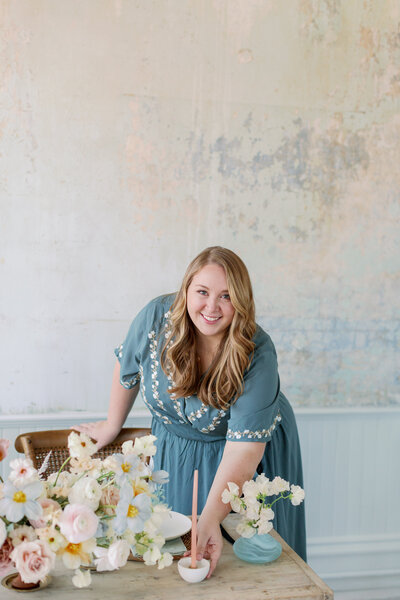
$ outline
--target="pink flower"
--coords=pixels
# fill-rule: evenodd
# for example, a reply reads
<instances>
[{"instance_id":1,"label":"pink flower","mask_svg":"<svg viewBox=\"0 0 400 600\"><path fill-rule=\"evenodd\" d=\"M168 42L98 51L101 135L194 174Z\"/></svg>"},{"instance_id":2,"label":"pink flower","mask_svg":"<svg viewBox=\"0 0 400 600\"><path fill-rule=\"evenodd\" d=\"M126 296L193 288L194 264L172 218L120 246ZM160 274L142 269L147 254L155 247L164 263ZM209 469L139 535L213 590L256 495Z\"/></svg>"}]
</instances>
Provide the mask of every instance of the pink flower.
<instances>
[{"instance_id":1,"label":"pink flower","mask_svg":"<svg viewBox=\"0 0 400 600\"><path fill-rule=\"evenodd\" d=\"M67 505L58 521L62 533L70 543L77 544L87 540L92 537L94 537L97 530L99 519L91 508L82 504L75 503Z\"/></svg>"},{"instance_id":2,"label":"pink flower","mask_svg":"<svg viewBox=\"0 0 400 600\"><path fill-rule=\"evenodd\" d=\"M60 505L55 501L48 498L39 498L38 501L43 508L43 512L42 516L35 520L31 519L30 520L31 525L35 528L43 528L47 526L52 517L56 511L61 510Z\"/></svg>"},{"instance_id":3,"label":"pink flower","mask_svg":"<svg viewBox=\"0 0 400 600\"><path fill-rule=\"evenodd\" d=\"M54 566L56 557L55 553L51 551L47 544L41 540L37 540L32 542L23 542L16 547L10 555L22 579L26 583L35 583L43 580Z\"/></svg>"},{"instance_id":4,"label":"pink flower","mask_svg":"<svg viewBox=\"0 0 400 600\"><path fill-rule=\"evenodd\" d=\"M10 444L9 440L5 439L0 439L0 463L7 455L8 449Z\"/></svg>"},{"instance_id":5,"label":"pink flower","mask_svg":"<svg viewBox=\"0 0 400 600\"><path fill-rule=\"evenodd\" d=\"M0 576L5 576L12 566L11 554L14 548L11 541L8 537L0 548Z\"/></svg>"}]
</instances>

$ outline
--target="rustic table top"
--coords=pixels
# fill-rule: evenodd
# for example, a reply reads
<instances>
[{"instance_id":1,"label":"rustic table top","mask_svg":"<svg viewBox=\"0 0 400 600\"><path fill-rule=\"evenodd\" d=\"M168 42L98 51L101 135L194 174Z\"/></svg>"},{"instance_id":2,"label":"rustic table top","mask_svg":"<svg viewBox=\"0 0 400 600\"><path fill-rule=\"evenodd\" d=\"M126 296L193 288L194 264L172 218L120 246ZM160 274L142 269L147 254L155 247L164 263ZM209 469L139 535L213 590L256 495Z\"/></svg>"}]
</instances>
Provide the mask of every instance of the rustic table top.
<instances>
[{"instance_id":1,"label":"rustic table top","mask_svg":"<svg viewBox=\"0 0 400 600\"><path fill-rule=\"evenodd\" d=\"M49 600L55 597L59 600L76 600L83 597L88 600L129 600L185 600L185 598L215 600L242 600L246 598L253 600L317 600L333 600L333 592L291 548L273 530L272 534L282 545L282 555L274 562L263 565L256 565L244 562L236 557L229 542L224 540L223 552L217 567L212 577L198 584L189 584L182 580L178 574L176 561L171 566L163 570L146 566L142 563L129 561L126 566L118 571L100 573L92 572L92 582L89 587L81 590L74 587L71 580L74 571L59 570L54 573L50 585L46 588L34 591L32 600ZM224 521L223 526L233 539L237 538L235 527L235 519L238 515L229 515ZM16 599L18 593L1 587L1 600Z\"/></svg>"}]
</instances>

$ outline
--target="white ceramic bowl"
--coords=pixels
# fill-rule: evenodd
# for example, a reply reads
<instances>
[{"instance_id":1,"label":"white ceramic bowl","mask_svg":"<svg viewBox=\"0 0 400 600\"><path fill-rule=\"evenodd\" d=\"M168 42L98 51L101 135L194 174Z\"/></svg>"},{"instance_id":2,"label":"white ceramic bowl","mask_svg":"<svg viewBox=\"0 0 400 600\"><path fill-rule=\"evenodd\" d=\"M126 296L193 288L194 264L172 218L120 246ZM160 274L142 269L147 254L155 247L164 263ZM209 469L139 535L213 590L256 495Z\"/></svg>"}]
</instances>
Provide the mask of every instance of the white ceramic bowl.
<instances>
[{"instance_id":1,"label":"white ceramic bowl","mask_svg":"<svg viewBox=\"0 0 400 600\"><path fill-rule=\"evenodd\" d=\"M209 560L205 559L204 558L196 562L196 568L194 569L191 568L191 557L190 556L182 558L178 561L178 570L181 577L186 581L190 583L194 583L201 582L207 575L209 570L210 564Z\"/></svg>"}]
</instances>

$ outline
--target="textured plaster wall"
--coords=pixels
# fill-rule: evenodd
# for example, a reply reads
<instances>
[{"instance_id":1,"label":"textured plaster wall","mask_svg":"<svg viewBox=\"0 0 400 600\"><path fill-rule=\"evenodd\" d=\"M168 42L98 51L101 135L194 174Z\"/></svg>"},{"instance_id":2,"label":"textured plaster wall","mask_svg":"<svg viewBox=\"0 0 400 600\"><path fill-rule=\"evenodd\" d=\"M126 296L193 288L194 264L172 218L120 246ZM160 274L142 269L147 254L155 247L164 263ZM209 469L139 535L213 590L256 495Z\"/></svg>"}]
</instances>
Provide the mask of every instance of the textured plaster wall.
<instances>
[{"instance_id":1,"label":"textured plaster wall","mask_svg":"<svg viewBox=\"0 0 400 600\"><path fill-rule=\"evenodd\" d=\"M2 414L66 410L106 410L113 360L112 350L123 338L132 316L153 296L176 289L187 262L206 245L223 244L238 252L248 265L256 291L258 321L270 331L279 353L282 387L295 406L399 405L399 358L400 76L400 0L357 0L134 0L0 0L0 186L1 202L0 247L0 406Z\"/></svg>"}]
</instances>

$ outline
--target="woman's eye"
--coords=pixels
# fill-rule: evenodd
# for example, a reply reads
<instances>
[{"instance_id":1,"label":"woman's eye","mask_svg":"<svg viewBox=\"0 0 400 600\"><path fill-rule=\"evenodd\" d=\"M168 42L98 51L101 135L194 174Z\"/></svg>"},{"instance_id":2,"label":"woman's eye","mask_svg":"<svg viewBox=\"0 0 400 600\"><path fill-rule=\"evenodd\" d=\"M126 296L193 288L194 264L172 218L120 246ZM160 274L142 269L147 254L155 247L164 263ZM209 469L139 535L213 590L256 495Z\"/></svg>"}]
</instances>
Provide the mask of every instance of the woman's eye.
<instances>
[{"instance_id":1,"label":"woman's eye","mask_svg":"<svg viewBox=\"0 0 400 600\"><path fill-rule=\"evenodd\" d=\"M229 294L225 294L221 296L223 297L221 298L228 300L230 300L230 298Z\"/></svg>"},{"instance_id":2,"label":"woman's eye","mask_svg":"<svg viewBox=\"0 0 400 600\"><path fill-rule=\"evenodd\" d=\"M199 290L198 293L202 295L206 295L208 293L204 290Z\"/></svg>"}]
</instances>

